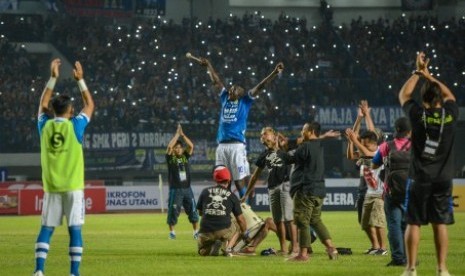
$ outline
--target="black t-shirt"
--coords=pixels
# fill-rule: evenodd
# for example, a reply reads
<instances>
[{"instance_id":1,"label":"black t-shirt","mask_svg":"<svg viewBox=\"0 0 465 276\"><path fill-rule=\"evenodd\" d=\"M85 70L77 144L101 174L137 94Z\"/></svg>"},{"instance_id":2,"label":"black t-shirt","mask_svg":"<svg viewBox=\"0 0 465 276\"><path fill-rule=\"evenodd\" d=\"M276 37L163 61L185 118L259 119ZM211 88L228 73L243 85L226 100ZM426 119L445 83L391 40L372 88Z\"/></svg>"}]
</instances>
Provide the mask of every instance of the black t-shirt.
<instances>
[{"instance_id":1,"label":"black t-shirt","mask_svg":"<svg viewBox=\"0 0 465 276\"><path fill-rule=\"evenodd\" d=\"M231 224L231 212L237 217L243 213L240 206L240 202L236 195L229 190L218 185L211 187L205 188L200 195L197 204L197 209L202 213L202 217L200 225L200 233L207 233L229 228Z\"/></svg>"},{"instance_id":2,"label":"black t-shirt","mask_svg":"<svg viewBox=\"0 0 465 276\"><path fill-rule=\"evenodd\" d=\"M324 151L320 139L318 139L307 141L299 145L294 155L295 161L295 165L294 170L291 176L291 195L294 196L294 194L300 190L304 192L308 192L312 195L317 197L324 198L326 195L324 180Z\"/></svg>"},{"instance_id":3,"label":"black t-shirt","mask_svg":"<svg viewBox=\"0 0 465 276\"><path fill-rule=\"evenodd\" d=\"M281 184L286 181L289 181L290 168L289 164L291 163L289 155L285 151L281 150L276 151L267 149L262 153L261 153L256 162L256 166L262 169L267 168L269 173L267 183L268 181L268 188L272 188L277 186Z\"/></svg>"},{"instance_id":4,"label":"black t-shirt","mask_svg":"<svg viewBox=\"0 0 465 276\"><path fill-rule=\"evenodd\" d=\"M170 188L186 188L190 187L190 171L189 160L190 156L188 152L184 151L180 158L175 155L165 155L166 161L168 168L168 180Z\"/></svg>"},{"instance_id":5,"label":"black t-shirt","mask_svg":"<svg viewBox=\"0 0 465 276\"><path fill-rule=\"evenodd\" d=\"M425 146L426 136L426 131L431 139L437 141L439 137L442 115L442 108L433 108L425 110L427 124L427 128L425 129L423 118L423 113L425 109L413 100L409 100L402 107L409 118L412 126L412 133L411 137L412 143L412 152L413 156L409 174L412 179L419 181L434 182L450 180L454 177L454 156L453 147L458 115L458 106L455 101L447 101L442 105L445 111L444 128L439 145L437 149L435 160L429 160L421 157Z\"/></svg>"}]
</instances>

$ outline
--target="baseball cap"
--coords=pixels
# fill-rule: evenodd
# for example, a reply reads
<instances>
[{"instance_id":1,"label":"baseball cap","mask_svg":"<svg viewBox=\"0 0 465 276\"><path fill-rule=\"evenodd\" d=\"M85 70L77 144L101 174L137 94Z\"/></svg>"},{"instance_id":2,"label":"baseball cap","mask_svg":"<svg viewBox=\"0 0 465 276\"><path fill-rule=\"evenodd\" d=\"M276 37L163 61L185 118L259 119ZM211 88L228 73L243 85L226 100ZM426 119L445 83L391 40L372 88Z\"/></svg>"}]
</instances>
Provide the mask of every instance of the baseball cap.
<instances>
[{"instance_id":1,"label":"baseball cap","mask_svg":"<svg viewBox=\"0 0 465 276\"><path fill-rule=\"evenodd\" d=\"M215 168L213 172L213 179L218 183L229 181L231 180L231 175L228 169L224 166L219 166Z\"/></svg>"},{"instance_id":2,"label":"baseball cap","mask_svg":"<svg viewBox=\"0 0 465 276\"><path fill-rule=\"evenodd\" d=\"M405 117L399 117L395 122L395 137L399 137L397 138L404 137L407 133L409 131L411 131L411 126L409 120Z\"/></svg>"}]
</instances>

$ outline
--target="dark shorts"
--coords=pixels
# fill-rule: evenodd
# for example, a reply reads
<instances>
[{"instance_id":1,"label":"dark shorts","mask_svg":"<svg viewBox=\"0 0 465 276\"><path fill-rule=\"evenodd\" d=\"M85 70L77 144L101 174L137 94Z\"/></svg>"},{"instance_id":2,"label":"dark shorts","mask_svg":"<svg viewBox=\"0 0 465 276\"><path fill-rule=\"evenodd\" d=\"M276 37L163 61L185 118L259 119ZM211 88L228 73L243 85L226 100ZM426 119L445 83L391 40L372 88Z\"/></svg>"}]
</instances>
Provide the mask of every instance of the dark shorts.
<instances>
[{"instance_id":1,"label":"dark shorts","mask_svg":"<svg viewBox=\"0 0 465 276\"><path fill-rule=\"evenodd\" d=\"M406 207L407 211L406 216L406 220L408 224L421 225L425 225L429 223L438 224L454 224L452 194L452 181L434 182L420 182L409 180L407 184Z\"/></svg>"},{"instance_id":2,"label":"dark shorts","mask_svg":"<svg viewBox=\"0 0 465 276\"><path fill-rule=\"evenodd\" d=\"M187 188L170 188L169 192L168 209L167 224L172 225L176 225L178 221L178 218L181 212L181 207L183 208L188 216L188 218L191 223L195 223L199 221L199 218L193 193L191 187Z\"/></svg>"}]
</instances>

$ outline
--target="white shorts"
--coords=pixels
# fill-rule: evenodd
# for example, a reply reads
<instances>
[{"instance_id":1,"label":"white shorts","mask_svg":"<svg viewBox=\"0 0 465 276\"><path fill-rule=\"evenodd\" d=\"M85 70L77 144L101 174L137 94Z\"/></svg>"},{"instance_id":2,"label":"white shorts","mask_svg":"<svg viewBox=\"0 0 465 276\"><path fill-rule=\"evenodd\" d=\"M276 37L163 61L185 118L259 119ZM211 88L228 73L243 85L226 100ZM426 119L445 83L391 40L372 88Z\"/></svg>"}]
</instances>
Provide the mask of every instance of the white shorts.
<instances>
[{"instance_id":1,"label":"white shorts","mask_svg":"<svg viewBox=\"0 0 465 276\"><path fill-rule=\"evenodd\" d=\"M231 171L232 180L241 180L250 175L250 171L249 164L247 160L246 145L242 143L220 143L216 150L216 159L215 166L222 165L227 167Z\"/></svg>"},{"instance_id":2,"label":"white shorts","mask_svg":"<svg viewBox=\"0 0 465 276\"><path fill-rule=\"evenodd\" d=\"M77 191L66 192L56 193L51 193L45 192L43 201L42 210L42 225L45 226L54 227L62 225L62 221L63 215L67 217L68 226L79 226L84 224L85 207L84 202L84 192L82 189Z\"/></svg>"}]
</instances>

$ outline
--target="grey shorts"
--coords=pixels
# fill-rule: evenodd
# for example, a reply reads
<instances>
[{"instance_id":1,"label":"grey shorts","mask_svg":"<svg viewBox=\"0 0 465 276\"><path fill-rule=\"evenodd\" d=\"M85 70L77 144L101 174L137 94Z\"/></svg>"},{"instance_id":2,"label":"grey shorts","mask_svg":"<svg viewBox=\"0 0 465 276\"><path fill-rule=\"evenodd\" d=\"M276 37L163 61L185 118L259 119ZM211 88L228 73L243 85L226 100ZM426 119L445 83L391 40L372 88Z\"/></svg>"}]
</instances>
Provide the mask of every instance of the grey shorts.
<instances>
[{"instance_id":1,"label":"grey shorts","mask_svg":"<svg viewBox=\"0 0 465 276\"><path fill-rule=\"evenodd\" d=\"M290 195L290 182L288 181L270 189L269 190L270 206L270 210L272 214L273 219L275 222L286 221L293 221L293 201Z\"/></svg>"}]
</instances>

